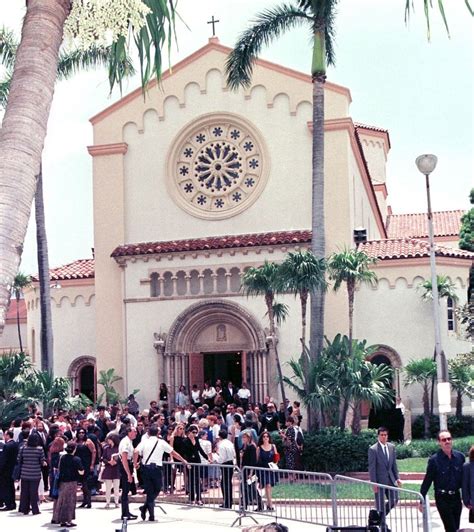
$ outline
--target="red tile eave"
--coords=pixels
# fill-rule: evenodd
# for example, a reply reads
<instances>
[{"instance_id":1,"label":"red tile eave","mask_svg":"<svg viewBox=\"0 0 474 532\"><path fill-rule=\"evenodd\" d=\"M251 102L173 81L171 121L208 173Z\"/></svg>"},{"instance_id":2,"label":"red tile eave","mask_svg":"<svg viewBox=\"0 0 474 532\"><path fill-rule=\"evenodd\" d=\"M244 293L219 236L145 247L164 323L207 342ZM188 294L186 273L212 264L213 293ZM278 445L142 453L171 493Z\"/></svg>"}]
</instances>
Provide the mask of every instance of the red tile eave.
<instances>
[{"instance_id":1,"label":"red tile eave","mask_svg":"<svg viewBox=\"0 0 474 532\"><path fill-rule=\"evenodd\" d=\"M369 135L374 133L378 136L382 137L386 140L388 149L387 151L391 149L391 145L390 138L388 130L374 126L367 125L355 122L354 125L356 129L364 130L364 133Z\"/></svg>"},{"instance_id":2,"label":"red tile eave","mask_svg":"<svg viewBox=\"0 0 474 532\"><path fill-rule=\"evenodd\" d=\"M217 38L211 38L208 43L170 68L165 71L162 76L162 82L173 74L183 69L188 65L201 57L211 50L221 51L227 55L232 51L232 48L220 44ZM143 92L141 87L139 87L113 104L92 117L88 120L94 125L113 112L137 97L141 97ZM263 59L257 59L256 64L270 69L311 84L312 80L310 75L292 69ZM346 95L351 103L352 100L349 89L340 85L327 81L325 86L329 89ZM148 85L147 90L154 88L157 84L157 80L152 80Z\"/></svg>"}]
</instances>

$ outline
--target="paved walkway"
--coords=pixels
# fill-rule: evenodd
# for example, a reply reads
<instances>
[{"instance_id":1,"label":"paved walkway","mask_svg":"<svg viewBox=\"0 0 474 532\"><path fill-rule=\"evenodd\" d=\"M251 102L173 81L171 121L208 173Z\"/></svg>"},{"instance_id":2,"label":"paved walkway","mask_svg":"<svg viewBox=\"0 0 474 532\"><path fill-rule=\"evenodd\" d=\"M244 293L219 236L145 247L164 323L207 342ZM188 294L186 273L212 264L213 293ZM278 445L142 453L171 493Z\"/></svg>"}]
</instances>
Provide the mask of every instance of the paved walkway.
<instances>
[{"instance_id":1,"label":"paved walkway","mask_svg":"<svg viewBox=\"0 0 474 532\"><path fill-rule=\"evenodd\" d=\"M236 525L234 529L230 528L238 515L234 512L213 509L164 504L166 515L162 514L157 507L156 512L157 522L143 522L139 519L128 524L128 531L137 532L148 530L185 531L203 529L207 532L219 532L233 530L241 530L242 527L251 525L253 521L248 517L243 519L242 526ZM0 512L0 530L14 532L30 532L54 530L58 531L63 530L60 526L51 524L52 510L52 503L41 504L41 514L36 516L24 516L16 512ZM73 529L79 532L114 532L121 529L120 509L105 510L102 503L93 503L93 509L78 509L76 513L76 522L78 526ZM289 527L290 532L324 532L327 528L303 523L278 520ZM440 532L444 530L435 509L432 509L433 532ZM274 520L271 516L258 514L257 519L259 524L269 523ZM464 509L461 528L469 529L468 514ZM138 507L140 503L131 503L131 511L139 516Z\"/></svg>"}]
</instances>

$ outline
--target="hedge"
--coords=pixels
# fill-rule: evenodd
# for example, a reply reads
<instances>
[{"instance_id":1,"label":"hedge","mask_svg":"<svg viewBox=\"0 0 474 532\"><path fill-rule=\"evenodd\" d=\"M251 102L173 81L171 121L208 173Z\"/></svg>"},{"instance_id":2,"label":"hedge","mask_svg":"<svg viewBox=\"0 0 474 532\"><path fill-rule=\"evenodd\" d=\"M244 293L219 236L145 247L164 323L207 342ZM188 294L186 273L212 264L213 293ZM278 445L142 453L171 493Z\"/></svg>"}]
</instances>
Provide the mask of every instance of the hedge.
<instances>
[{"instance_id":1,"label":"hedge","mask_svg":"<svg viewBox=\"0 0 474 532\"><path fill-rule=\"evenodd\" d=\"M448 416L448 428L454 437L462 437L474 434L474 417L472 416L465 415L460 417L452 416ZM421 415L416 417L412 423L412 435L414 439L420 439L424 437L424 416ZM439 428L439 417L434 415L430 416L430 435L432 438L436 438Z\"/></svg>"},{"instance_id":2,"label":"hedge","mask_svg":"<svg viewBox=\"0 0 474 532\"><path fill-rule=\"evenodd\" d=\"M327 428L319 431L305 434L302 460L305 470L319 472L337 473L341 474L348 472L368 470L368 448L377 441L377 435L375 430L364 430L358 435L352 435L350 431L342 431L337 428ZM435 453L439 448L437 440L413 440L409 445L403 444L396 444L397 459L416 457L428 457ZM454 448L466 454L474 443L474 435L463 438L456 438L454 442ZM285 468L284 452L280 437L274 432L273 439L282 458L279 464L281 468Z\"/></svg>"}]
</instances>

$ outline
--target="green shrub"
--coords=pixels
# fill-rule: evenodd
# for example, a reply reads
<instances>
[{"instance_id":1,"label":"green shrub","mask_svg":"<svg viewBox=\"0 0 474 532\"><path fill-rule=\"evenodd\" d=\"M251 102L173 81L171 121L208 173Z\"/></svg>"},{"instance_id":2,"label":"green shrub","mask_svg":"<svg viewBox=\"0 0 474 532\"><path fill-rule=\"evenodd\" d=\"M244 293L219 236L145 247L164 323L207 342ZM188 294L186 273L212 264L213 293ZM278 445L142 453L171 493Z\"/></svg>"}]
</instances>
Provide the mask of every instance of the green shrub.
<instances>
[{"instance_id":1,"label":"green shrub","mask_svg":"<svg viewBox=\"0 0 474 532\"><path fill-rule=\"evenodd\" d=\"M314 432L305 434L303 453L302 459L305 469L310 471L340 473L352 471L367 471L368 465L368 448L377 441L376 431L372 430L364 430L358 435L353 435L348 431L342 431L337 428L329 428ZM283 452L277 441L277 446L281 455L283 456Z\"/></svg>"},{"instance_id":2,"label":"green shrub","mask_svg":"<svg viewBox=\"0 0 474 532\"><path fill-rule=\"evenodd\" d=\"M462 437L474 434L474 416L463 416L459 417L453 416L448 416L448 428L454 437ZM424 432L424 416L420 415L415 418L412 424L412 435L414 439L419 439L423 438ZM436 438L439 428L439 416L432 415L430 418L430 435L432 438Z\"/></svg>"},{"instance_id":3,"label":"green shrub","mask_svg":"<svg viewBox=\"0 0 474 532\"><path fill-rule=\"evenodd\" d=\"M397 458L400 459L416 457L429 457L440 449L436 439L430 440L414 440L409 444L397 444L396 447ZM467 454L471 446L474 445L474 436L467 436L469 437L457 438L456 437L453 448L467 455Z\"/></svg>"}]
</instances>

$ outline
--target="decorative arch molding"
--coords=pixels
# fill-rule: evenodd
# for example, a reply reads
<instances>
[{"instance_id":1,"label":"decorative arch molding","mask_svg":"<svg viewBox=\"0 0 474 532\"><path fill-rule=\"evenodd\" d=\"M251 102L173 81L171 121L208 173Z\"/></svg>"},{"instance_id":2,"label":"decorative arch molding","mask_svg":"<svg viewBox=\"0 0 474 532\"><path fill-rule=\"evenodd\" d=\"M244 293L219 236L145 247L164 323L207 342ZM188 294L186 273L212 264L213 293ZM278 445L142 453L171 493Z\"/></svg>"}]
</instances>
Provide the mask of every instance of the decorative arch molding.
<instances>
[{"instance_id":1,"label":"decorative arch molding","mask_svg":"<svg viewBox=\"0 0 474 532\"><path fill-rule=\"evenodd\" d=\"M92 366L96 369L96 358L91 355L83 355L73 360L68 369L67 376L71 379L72 393L76 388L80 388L80 377L81 371L84 367L88 366Z\"/></svg>"},{"instance_id":2,"label":"decorative arch molding","mask_svg":"<svg viewBox=\"0 0 474 532\"><path fill-rule=\"evenodd\" d=\"M402 361L400 356L397 351L392 348L388 346L380 343L377 347L376 351L367 358L369 361L379 355L383 355L389 359L391 364L394 369L400 369L402 366Z\"/></svg>"},{"instance_id":3,"label":"decorative arch molding","mask_svg":"<svg viewBox=\"0 0 474 532\"><path fill-rule=\"evenodd\" d=\"M169 331L165 347L165 353L192 352L194 348L194 343L200 332L206 327L215 323L231 324L240 329L249 344L238 348L254 351L266 350L265 336L262 328L257 319L244 307L234 302L215 299L197 303L189 307L176 318Z\"/></svg>"}]
</instances>

